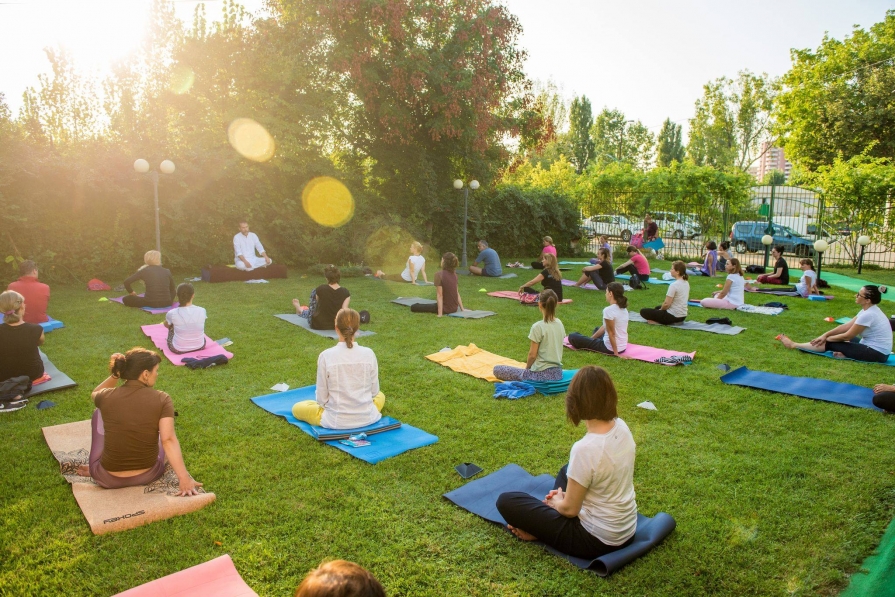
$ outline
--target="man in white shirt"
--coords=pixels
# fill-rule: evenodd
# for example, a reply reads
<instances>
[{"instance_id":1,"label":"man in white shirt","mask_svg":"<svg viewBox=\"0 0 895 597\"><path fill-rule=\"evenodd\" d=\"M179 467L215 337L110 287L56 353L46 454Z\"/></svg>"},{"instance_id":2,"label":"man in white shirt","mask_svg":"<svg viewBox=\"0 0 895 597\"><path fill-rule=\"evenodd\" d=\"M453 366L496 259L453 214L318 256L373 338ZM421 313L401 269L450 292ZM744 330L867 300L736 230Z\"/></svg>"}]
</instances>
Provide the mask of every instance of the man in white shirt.
<instances>
[{"instance_id":1,"label":"man in white shirt","mask_svg":"<svg viewBox=\"0 0 895 597\"><path fill-rule=\"evenodd\" d=\"M270 265L272 261L267 255L258 237L255 233L249 231L249 226L247 222L243 221L238 224L240 232L235 235L233 240L235 256L235 265L237 269L244 271L248 271ZM256 251L260 256L256 256Z\"/></svg>"}]
</instances>

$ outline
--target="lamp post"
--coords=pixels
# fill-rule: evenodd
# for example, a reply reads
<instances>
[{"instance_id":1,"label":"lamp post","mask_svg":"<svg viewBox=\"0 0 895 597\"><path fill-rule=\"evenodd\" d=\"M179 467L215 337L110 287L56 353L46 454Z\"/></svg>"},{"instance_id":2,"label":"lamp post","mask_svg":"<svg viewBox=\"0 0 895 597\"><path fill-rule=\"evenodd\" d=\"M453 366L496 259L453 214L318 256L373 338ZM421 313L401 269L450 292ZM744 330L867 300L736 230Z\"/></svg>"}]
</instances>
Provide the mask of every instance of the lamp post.
<instances>
[{"instance_id":1,"label":"lamp post","mask_svg":"<svg viewBox=\"0 0 895 597\"><path fill-rule=\"evenodd\" d=\"M871 240L868 235L862 235L856 240L861 247L858 265L858 274L861 274L863 262L864 254L866 246L870 244Z\"/></svg>"},{"instance_id":2,"label":"lamp post","mask_svg":"<svg viewBox=\"0 0 895 597\"><path fill-rule=\"evenodd\" d=\"M156 250L160 252L160 229L159 216L158 189L159 173L154 170L150 172L150 167L147 160L140 158L135 161L133 166L135 171L142 174L148 173L153 185L154 197L155 219L156 245ZM159 170L164 174L172 174L175 170L175 166L173 162L169 160L163 160L159 166Z\"/></svg>"},{"instance_id":3,"label":"lamp post","mask_svg":"<svg viewBox=\"0 0 895 597\"><path fill-rule=\"evenodd\" d=\"M818 280L820 279L821 271L822 254L829 248L829 244L825 240L822 239L815 241L813 246L817 254L818 259L817 268L817 276Z\"/></svg>"},{"instance_id":4,"label":"lamp post","mask_svg":"<svg viewBox=\"0 0 895 597\"><path fill-rule=\"evenodd\" d=\"M453 184L454 188L458 190L464 189L464 216L463 239L462 243L463 245L462 261L461 266L468 269L467 252L467 234L468 212L468 201L469 189L476 190L479 188L479 182L474 179L470 181L468 187L464 188L464 183L461 179L456 179Z\"/></svg>"},{"instance_id":5,"label":"lamp post","mask_svg":"<svg viewBox=\"0 0 895 597\"><path fill-rule=\"evenodd\" d=\"M761 239L762 244L765 246L765 251L764 266L766 270L769 260L769 251L770 247L773 243L773 238L770 234L765 234Z\"/></svg>"}]
</instances>

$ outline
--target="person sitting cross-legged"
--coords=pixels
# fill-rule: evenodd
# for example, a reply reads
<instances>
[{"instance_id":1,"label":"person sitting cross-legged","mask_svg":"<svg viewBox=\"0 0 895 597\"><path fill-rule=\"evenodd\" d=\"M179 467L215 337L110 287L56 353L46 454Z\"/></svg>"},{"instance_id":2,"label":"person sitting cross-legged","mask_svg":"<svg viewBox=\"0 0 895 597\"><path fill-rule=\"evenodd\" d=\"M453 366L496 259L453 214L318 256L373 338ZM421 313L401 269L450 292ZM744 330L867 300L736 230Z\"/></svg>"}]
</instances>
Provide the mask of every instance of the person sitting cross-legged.
<instances>
[{"instance_id":1,"label":"person sitting cross-legged","mask_svg":"<svg viewBox=\"0 0 895 597\"><path fill-rule=\"evenodd\" d=\"M334 322L339 341L337 345L322 352L318 357L317 368L316 399L298 402L292 406L292 413L295 418L313 425L333 429L352 429L368 426L380 420L386 396L380 391L378 375L378 363L374 353L370 348L358 346L353 338L359 329L360 317L357 311L348 308L339 310Z\"/></svg>"},{"instance_id":2,"label":"person sitting cross-legged","mask_svg":"<svg viewBox=\"0 0 895 597\"><path fill-rule=\"evenodd\" d=\"M25 321L26 311L25 297L14 291L0 292L0 312L4 325L0 325L0 383L13 378L26 376L32 382L42 378L45 372L39 349L45 339L43 328L38 324Z\"/></svg>"},{"instance_id":3,"label":"person sitting cross-legged","mask_svg":"<svg viewBox=\"0 0 895 597\"><path fill-rule=\"evenodd\" d=\"M469 266L469 271L474 275L489 277L500 277L502 274L502 269L498 253L493 249L489 247L488 243L483 239L478 241L477 245L480 252L478 256L475 258L474 265Z\"/></svg>"},{"instance_id":4,"label":"person sitting cross-legged","mask_svg":"<svg viewBox=\"0 0 895 597\"><path fill-rule=\"evenodd\" d=\"M176 354L183 354L204 349L206 344L206 338L204 330L204 324L207 318L206 309L192 304L195 293L194 287L189 283L182 283L176 289L179 305L180 306L168 312L164 324L169 330L167 341L169 350Z\"/></svg>"},{"instance_id":5,"label":"person sitting cross-legged","mask_svg":"<svg viewBox=\"0 0 895 597\"><path fill-rule=\"evenodd\" d=\"M137 272L125 280L123 284L129 294L123 297L123 304L129 307L144 308L142 307L162 308L171 306L176 292L173 278L170 271L161 265L161 254L155 250L145 252L144 259L144 265L139 268ZM131 285L138 280L142 280L145 286L144 296L138 296Z\"/></svg>"},{"instance_id":6,"label":"person sitting cross-legged","mask_svg":"<svg viewBox=\"0 0 895 597\"><path fill-rule=\"evenodd\" d=\"M443 255L441 261L441 270L435 273L434 280L436 291L436 304L413 304L410 308L412 313L433 313L440 317L464 310L458 287L458 278L455 270L458 266L458 259L453 253L449 252Z\"/></svg>"},{"instance_id":7,"label":"person sitting cross-legged","mask_svg":"<svg viewBox=\"0 0 895 597\"><path fill-rule=\"evenodd\" d=\"M15 281L9 284L7 290L15 291L22 295L28 304L28 308L25 318L25 322L38 324L50 321L47 312L50 295L50 286L38 281L39 272L36 263L31 260L25 260L19 266L20 277Z\"/></svg>"},{"instance_id":8,"label":"person sitting cross-legged","mask_svg":"<svg viewBox=\"0 0 895 597\"><path fill-rule=\"evenodd\" d=\"M327 283L317 287L311 292L309 306L302 306L298 298L292 300L297 315L309 320L309 327L318 330L331 330L338 310L348 308L350 301L350 293L347 288L340 286L341 275L340 270L333 264L325 266L324 273Z\"/></svg>"},{"instance_id":9,"label":"person sitting cross-legged","mask_svg":"<svg viewBox=\"0 0 895 597\"><path fill-rule=\"evenodd\" d=\"M675 281L669 287L663 304L654 309L644 308L640 310L640 315L650 323L669 325L680 323L684 321L688 313L688 303L690 289L686 264L682 261L674 261L670 273Z\"/></svg>"},{"instance_id":10,"label":"person sitting cross-legged","mask_svg":"<svg viewBox=\"0 0 895 597\"><path fill-rule=\"evenodd\" d=\"M636 445L630 430L617 413L618 394L609 373L601 367L587 365L577 372L570 383L565 400L566 417L575 426L585 422L587 434L572 446L568 463L561 468L551 491L541 500L522 492L504 492L497 498L496 506L514 535L524 541L539 540L564 554L589 560L597 558L627 546L633 541L637 524L637 507L633 482Z\"/></svg>"},{"instance_id":11,"label":"person sitting cross-legged","mask_svg":"<svg viewBox=\"0 0 895 597\"><path fill-rule=\"evenodd\" d=\"M562 379L562 355L565 332L562 322L554 316L558 298L552 290L545 289L539 295L538 305L543 318L531 326L529 336L530 346L525 369L506 365L496 365L493 369L493 376L504 381L556 381Z\"/></svg>"},{"instance_id":12,"label":"person sitting cross-legged","mask_svg":"<svg viewBox=\"0 0 895 597\"><path fill-rule=\"evenodd\" d=\"M608 306L603 309L602 316L602 325L595 329L591 337L576 332L569 335L568 339L570 344L577 350L589 350L622 357L627 347L629 318L627 309L628 299L624 294L624 287L619 282L613 282L607 286L605 294Z\"/></svg>"},{"instance_id":13,"label":"person sitting cross-legged","mask_svg":"<svg viewBox=\"0 0 895 597\"><path fill-rule=\"evenodd\" d=\"M725 271L729 274L721 291L712 293L712 297L700 300L703 308L714 309L724 309L735 310L739 307L745 304L744 292L747 287L752 288L745 281L741 265L737 258L732 258L725 264Z\"/></svg>"},{"instance_id":14,"label":"person sitting cross-legged","mask_svg":"<svg viewBox=\"0 0 895 597\"><path fill-rule=\"evenodd\" d=\"M234 237L233 241L235 258L234 262L236 269L243 271L248 271L269 266L272 262L266 251L255 233L250 231L248 223L244 220L239 222L239 231Z\"/></svg>"}]
</instances>

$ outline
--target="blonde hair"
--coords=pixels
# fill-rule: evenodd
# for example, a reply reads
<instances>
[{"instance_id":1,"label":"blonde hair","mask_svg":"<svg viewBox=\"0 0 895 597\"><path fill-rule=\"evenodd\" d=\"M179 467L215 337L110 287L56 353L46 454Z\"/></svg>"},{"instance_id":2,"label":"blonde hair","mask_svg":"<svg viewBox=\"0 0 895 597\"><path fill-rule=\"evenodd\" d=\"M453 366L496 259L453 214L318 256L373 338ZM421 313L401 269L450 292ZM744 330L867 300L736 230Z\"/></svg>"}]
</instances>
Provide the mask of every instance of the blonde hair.
<instances>
[{"instance_id":1,"label":"blonde hair","mask_svg":"<svg viewBox=\"0 0 895 597\"><path fill-rule=\"evenodd\" d=\"M3 321L7 324L14 324L20 322L23 316L22 311L24 304L24 297L16 291L5 291L0 296L0 311L3 315Z\"/></svg>"},{"instance_id":2,"label":"blonde hair","mask_svg":"<svg viewBox=\"0 0 895 597\"><path fill-rule=\"evenodd\" d=\"M422 248L423 248L421 243L417 241L413 241L410 247L412 252L418 255L422 254Z\"/></svg>"},{"instance_id":3,"label":"blonde hair","mask_svg":"<svg viewBox=\"0 0 895 597\"><path fill-rule=\"evenodd\" d=\"M360 321L360 316L358 312L349 308L343 308L338 311L335 320L335 327L345 340L348 349L353 347L354 336L359 329Z\"/></svg>"},{"instance_id":4,"label":"blonde hair","mask_svg":"<svg viewBox=\"0 0 895 597\"><path fill-rule=\"evenodd\" d=\"M561 280L562 278L561 272L559 271L556 256L551 253L546 253L542 255L542 262L546 262L545 268L552 277L556 280Z\"/></svg>"},{"instance_id":5,"label":"blonde hair","mask_svg":"<svg viewBox=\"0 0 895 597\"><path fill-rule=\"evenodd\" d=\"M149 250L144 255L144 261L147 266L154 265L161 266L161 253L156 250Z\"/></svg>"},{"instance_id":6,"label":"blonde hair","mask_svg":"<svg viewBox=\"0 0 895 597\"><path fill-rule=\"evenodd\" d=\"M554 242L551 236L544 236L542 240L550 245L550 246L554 246Z\"/></svg>"}]
</instances>

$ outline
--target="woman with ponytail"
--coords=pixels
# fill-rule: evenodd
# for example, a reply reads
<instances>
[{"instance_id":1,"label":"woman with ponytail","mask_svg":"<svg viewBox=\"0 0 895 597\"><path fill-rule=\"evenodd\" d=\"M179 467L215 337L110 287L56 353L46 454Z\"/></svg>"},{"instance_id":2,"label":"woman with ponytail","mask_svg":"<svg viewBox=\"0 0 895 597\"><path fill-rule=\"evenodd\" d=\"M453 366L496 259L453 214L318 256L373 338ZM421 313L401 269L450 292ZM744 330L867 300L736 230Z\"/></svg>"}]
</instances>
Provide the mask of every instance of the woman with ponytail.
<instances>
[{"instance_id":1,"label":"woman with ponytail","mask_svg":"<svg viewBox=\"0 0 895 597\"><path fill-rule=\"evenodd\" d=\"M27 376L29 380L36 381L44 376L44 368L38 347L44 343L43 328L38 324L25 322L25 298L16 291L5 291L0 296L0 311L4 325L0 325L0 382L16 377Z\"/></svg>"},{"instance_id":2,"label":"woman with ponytail","mask_svg":"<svg viewBox=\"0 0 895 597\"><path fill-rule=\"evenodd\" d=\"M565 332L562 322L555 317L555 310L558 300L557 296L551 289L545 289L540 293L538 303L542 316L542 320L535 322L531 327L528 338L531 342L525 369L510 366L498 365L493 368L493 375L503 381L554 381L562 379L562 362L563 340Z\"/></svg>"},{"instance_id":3,"label":"woman with ponytail","mask_svg":"<svg viewBox=\"0 0 895 597\"><path fill-rule=\"evenodd\" d=\"M588 337L579 333L569 334L569 341L574 348L594 351L617 356L622 356L627 347L628 335L627 331L629 318L627 308L628 300L624 293L624 288L618 281L608 284L606 291L606 298L609 305L603 309L601 326L595 330L592 336Z\"/></svg>"},{"instance_id":4,"label":"woman with ponytail","mask_svg":"<svg viewBox=\"0 0 895 597\"><path fill-rule=\"evenodd\" d=\"M559 270L557 260L555 255L548 253L543 253L540 264L543 269L539 274L520 288L520 294L539 294L539 291L533 288L534 285L540 282L545 290L550 289L557 295L558 301L563 301L562 284L562 276Z\"/></svg>"},{"instance_id":5,"label":"woman with ponytail","mask_svg":"<svg viewBox=\"0 0 895 597\"><path fill-rule=\"evenodd\" d=\"M181 283L176 290L179 303L179 307L167 312L164 324L169 330L167 341L169 350L176 354L183 354L205 349L206 338L204 330L204 324L207 318L207 314L205 309L192 304L195 292L191 283Z\"/></svg>"},{"instance_id":6,"label":"woman with ponytail","mask_svg":"<svg viewBox=\"0 0 895 597\"><path fill-rule=\"evenodd\" d=\"M368 426L380 420L385 398L379 387L377 358L371 349L357 345L353 339L360 326L360 317L357 311L344 307L336 315L335 328L339 341L336 346L323 351L318 358L317 369L316 400L299 401L292 408L293 417L301 421L331 429L351 429Z\"/></svg>"},{"instance_id":7,"label":"woman with ponytail","mask_svg":"<svg viewBox=\"0 0 895 597\"><path fill-rule=\"evenodd\" d=\"M655 323L663 325L670 325L683 322L688 314L688 303L690 289L686 265L683 261L675 261L672 265L670 274L675 280L669 287L663 304L653 309L644 308L640 310L640 315L650 323Z\"/></svg>"},{"instance_id":8,"label":"woman with ponytail","mask_svg":"<svg viewBox=\"0 0 895 597\"><path fill-rule=\"evenodd\" d=\"M78 468L79 475L92 477L95 482L102 487L111 489L149 484L164 475L166 459L178 477L180 496L199 495L202 484L194 480L187 471L174 428L174 407L169 394L153 389L157 379L161 358L153 351L137 347L124 354L116 353L110 357L110 376L94 389L92 398L96 407L91 420L92 434L89 463ZM124 384L118 386L118 380L125 380Z\"/></svg>"},{"instance_id":9,"label":"woman with ponytail","mask_svg":"<svg viewBox=\"0 0 895 597\"><path fill-rule=\"evenodd\" d=\"M725 271L729 274L721 291L712 293L712 297L700 300L702 307L712 309L724 309L735 310L739 307L745 304L744 293L747 285L743 276L743 271L740 262L737 258L732 258L725 264Z\"/></svg>"}]
</instances>

